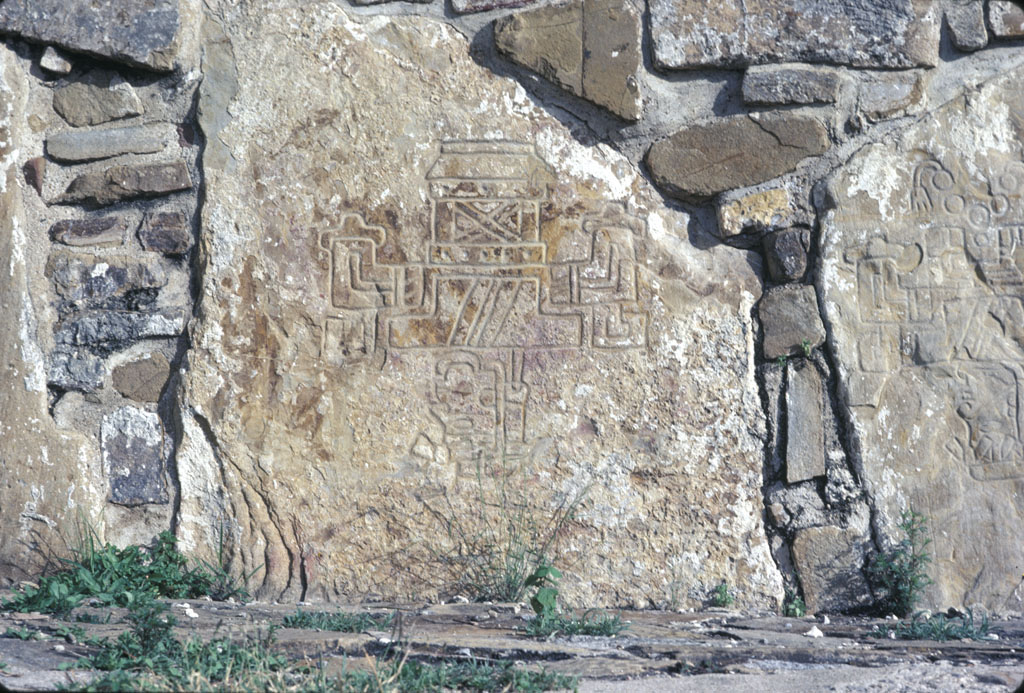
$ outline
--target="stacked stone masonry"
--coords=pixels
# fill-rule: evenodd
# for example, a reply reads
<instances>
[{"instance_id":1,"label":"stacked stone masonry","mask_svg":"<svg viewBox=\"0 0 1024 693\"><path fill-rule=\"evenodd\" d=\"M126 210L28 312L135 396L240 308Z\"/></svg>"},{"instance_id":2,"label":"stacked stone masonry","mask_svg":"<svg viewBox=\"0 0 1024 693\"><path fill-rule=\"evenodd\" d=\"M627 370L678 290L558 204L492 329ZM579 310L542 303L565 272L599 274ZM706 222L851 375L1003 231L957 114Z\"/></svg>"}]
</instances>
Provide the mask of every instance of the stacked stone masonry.
<instances>
[{"instance_id":1,"label":"stacked stone masonry","mask_svg":"<svg viewBox=\"0 0 1024 693\"><path fill-rule=\"evenodd\" d=\"M867 610L875 600L867 569L872 556L899 541L899 513L910 506L928 515L935 558L929 604L1024 612L1024 413L1018 412L1024 385L1024 235L1024 7L1002 0L728 0L461 0L314 2L3 0L0 4L4 255L12 264L0 287L4 310L0 461L10 484L0 490L0 578L30 575L45 542L65 535L81 513L115 543L142 542L171 527L194 555L209 557L224 536L235 567L266 598L341 600L449 597L458 591L460 544L442 528L479 516L478 499L513 487L517 506L542 519L579 504L558 542L566 598L579 604L700 608L722 582L734 587L741 606L778 607L788 591L819 611Z\"/></svg>"}]
</instances>

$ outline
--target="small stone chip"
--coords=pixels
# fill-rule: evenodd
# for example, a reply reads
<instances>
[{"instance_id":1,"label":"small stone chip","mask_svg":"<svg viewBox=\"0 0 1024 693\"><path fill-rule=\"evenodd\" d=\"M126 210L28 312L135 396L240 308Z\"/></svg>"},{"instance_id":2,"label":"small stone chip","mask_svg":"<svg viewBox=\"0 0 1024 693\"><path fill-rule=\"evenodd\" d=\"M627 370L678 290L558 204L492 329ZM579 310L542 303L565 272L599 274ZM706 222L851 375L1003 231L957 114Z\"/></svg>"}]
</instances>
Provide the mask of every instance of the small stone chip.
<instances>
[{"instance_id":1,"label":"small stone chip","mask_svg":"<svg viewBox=\"0 0 1024 693\"><path fill-rule=\"evenodd\" d=\"M144 250L159 252L170 255L180 255L190 250L193 244L193 236L185 214L181 212L165 212L148 214L139 229L138 236Z\"/></svg>"},{"instance_id":2,"label":"small stone chip","mask_svg":"<svg viewBox=\"0 0 1024 693\"><path fill-rule=\"evenodd\" d=\"M52 46L48 46L41 57L40 62L40 67L44 70L53 74L64 75L68 74L72 68L72 63L65 58Z\"/></svg>"},{"instance_id":3,"label":"small stone chip","mask_svg":"<svg viewBox=\"0 0 1024 693\"><path fill-rule=\"evenodd\" d=\"M73 180L64 194L57 199L57 203L82 203L94 205L106 205L122 200L140 197L154 197L192 188L192 184L188 169L184 162L179 162L144 165L121 165L108 168L103 171L86 173Z\"/></svg>"}]
</instances>

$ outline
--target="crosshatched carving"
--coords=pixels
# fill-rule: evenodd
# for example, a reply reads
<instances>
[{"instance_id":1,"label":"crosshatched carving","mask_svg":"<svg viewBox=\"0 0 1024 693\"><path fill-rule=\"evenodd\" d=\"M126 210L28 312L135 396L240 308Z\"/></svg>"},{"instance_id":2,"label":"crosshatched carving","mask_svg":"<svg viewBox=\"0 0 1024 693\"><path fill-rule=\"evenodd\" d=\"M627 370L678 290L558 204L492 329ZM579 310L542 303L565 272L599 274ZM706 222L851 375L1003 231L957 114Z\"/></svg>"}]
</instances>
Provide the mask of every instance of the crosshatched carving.
<instances>
[{"instance_id":1,"label":"crosshatched carving","mask_svg":"<svg viewBox=\"0 0 1024 693\"><path fill-rule=\"evenodd\" d=\"M523 363L528 352L550 350L639 350L647 346L648 313L639 305L636 245L645 225L617 202L606 202L583 219L554 253L542 236L541 214L555 176L529 143L501 141L450 141L441 144L438 157L425 176L431 211L425 258L393 265L380 254L389 239L384 228L367 224L357 212L345 215L340 226L320 233L320 246L327 255L330 269L330 303L320 352L324 363L336 367L372 359L391 350L430 350L435 360L435 379L431 391L431 416L442 425L447 456L464 474L496 456L519 457L527 454L526 416L529 388L523 378ZM420 433L413 448L430 437Z\"/></svg>"},{"instance_id":2,"label":"crosshatched carving","mask_svg":"<svg viewBox=\"0 0 1024 693\"><path fill-rule=\"evenodd\" d=\"M1024 478L1024 163L1007 161L977 177L953 170L933 158L919 162L913 171L910 223L867 231L867 240L846 248L842 258L855 275L860 329L856 367L849 380L851 405L875 405L888 379L900 369L917 369L950 393L952 405L963 424L945 448L979 480Z\"/></svg>"}]
</instances>

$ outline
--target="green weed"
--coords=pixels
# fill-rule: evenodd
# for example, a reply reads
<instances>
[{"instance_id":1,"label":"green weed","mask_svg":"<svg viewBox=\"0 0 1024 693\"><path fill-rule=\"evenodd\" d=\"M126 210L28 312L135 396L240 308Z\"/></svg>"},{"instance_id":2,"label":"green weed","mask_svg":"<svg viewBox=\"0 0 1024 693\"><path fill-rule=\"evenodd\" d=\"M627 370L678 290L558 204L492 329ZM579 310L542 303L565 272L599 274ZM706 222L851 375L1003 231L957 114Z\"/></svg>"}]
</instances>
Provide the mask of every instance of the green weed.
<instances>
[{"instance_id":1,"label":"green weed","mask_svg":"<svg viewBox=\"0 0 1024 693\"><path fill-rule=\"evenodd\" d=\"M527 670L506 662L495 663L478 661L426 663L395 656L382 660L373 660L369 671L356 671L348 672L336 682L337 690L345 693L384 692L457 691L520 691L577 690L578 682L575 677L544 671Z\"/></svg>"},{"instance_id":2,"label":"green weed","mask_svg":"<svg viewBox=\"0 0 1024 693\"><path fill-rule=\"evenodd\" d=\"M368 630L383 630L391 627L394 620L394 614L375 616L367 614L357 614L338 612L334 613L324 612L305 612L297 609L296 614L285 616L283 623L284 627L294 628L315 629L323 631L355 632L362 632Z\"/></svg>"},{"instance_id":3,"label":"green weed","mask_svg":"<svg viewBox=\"0 0 1024 693\"><path fill-rule=\"evenodd\" d=\"M969 610L967 615L950 617L940 614L925 618L920 614L911 621L898 623L895 627L883 626L876 626L870 634L872 637L910 640L927 640L942 641L966 639L977 640L985 639L989 632L989 622L987 616L983 616L980 623L976 623L973 611Z\"/></svg>"},{"instance_id":4,"label":"green weed","mask_svg":"<svg viewBox=\"0 0 1024 693\"><path fill-rule=\"evenodd\" d=\"M868 574L876 590L876 609L883 614L891 613L903 617L911 613L918 602L925 588L933 583L926 572L932 556L926 550L931 541L927 536L926 518L912 509L902 511L899 526L905 536L895 547L875 555L868 566Z\"/></svg>"},{"instance_id":5,"label":"green weed","mask_svg":"<svg viewBox=\"0 0 1024 693\"><path fill-rule=\"evenodd\" d=\"M801 347L805 357L809 358L811 354L812 348L809 340L805 338L801 342Z\"/></svg>"},{"instance_id":6,"label":"green weed","mask_svg":"<svg viewBox=\"0 0 1024 693\"><path fill-rule=\"evenodd\" d=\"M619 615L610 615L598 609L589 610L580 617L567 617L560 612L558 605L558 581L562 574L553 566L541 565L526 579L525 587L533 587L537 590L530 600L531 605L535 612L535 617L528 622L525 628L527 635L545 637L558 633L564 635L594 635L613 636L628 628L628 624L622 621Z\"/></svg>"},{"instance_id":7,"label":"green weed","mask_svg":"<svg viewBox=\"0 0 1024 693\"><path fill-rule=\"evenodd\" d=\"M784 602L783 612L786 617L801 618L806 615L806 606L804 600L798 595L787 590Z\"/></svg>"},{"instance_id":8,"label":"green weed","mask_svg":"<svg viewBox=\"0 0 1024 693\"><path fill-rule=\"evenodd\" d=\"M716 607L727 607L733 604L735 600L730 591L727 583L723 581L714 590L711 597L711 604Z\"/></svg>"},{"instance_id":9,"label":"green weed","mask_svg":"<svg viewBox=\"0 0 1024 693\"><path fill-rule=\"evenodd\" d=\"M41 631L28 629L23 627L19 628L8 627L3 634L3 637L20 639L24 641L33 640L43 640L46 636Z\"/></svg>"},{"instance_id":10,"label":"green weed","mask_svg":"<svg viewBox=\"0 0 1024 693\"><path fill-rule=\"evenodd\" d=\"M128 607L138 601L161 597L177 599L196 598L208 595L215 598L248 598L248 593L223 569L206 564L190 567L186 559L176 548L176 539L170 532L162 532L150 549L135 545L121 549L109 544L100 545L94 532L90 528L70 559L62 559L63 568L56 573L41 578L38 584L25 584L9 599L3 602L2 608L10 610L65 614L87 599L94 600L100 604Z\"/></svg>"}]
</instances>

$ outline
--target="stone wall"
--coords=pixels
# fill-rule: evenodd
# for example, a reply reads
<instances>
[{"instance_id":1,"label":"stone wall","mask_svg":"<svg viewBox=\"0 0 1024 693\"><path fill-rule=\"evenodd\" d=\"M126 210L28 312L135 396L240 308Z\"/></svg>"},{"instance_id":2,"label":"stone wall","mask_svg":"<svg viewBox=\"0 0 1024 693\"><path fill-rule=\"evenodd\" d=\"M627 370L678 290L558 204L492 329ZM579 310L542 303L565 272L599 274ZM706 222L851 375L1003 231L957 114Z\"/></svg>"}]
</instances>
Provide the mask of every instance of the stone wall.
<instances>
[{"instance_id":1,"label":"stone wall","mask_svg":"<svg viewBox=\"0 0 1024 693\"><path fill-rule=\"evenodd\" d=\"M436 0L420 3L161 0L144 9L124 1L2 0L3 236L11 272L0 272L0 302L11 317L1 330L0 558L7 581L30 575L88 524L114 543L142 542L170 527L197 557L225 552L265 598L336 600L453 597L481 554L507 554L509 527L553 539L549 555L566 574L565 595L577 604L696 608L724 581L743 607L777 608L788 591L816 610L857 610L874 601L865 569L872 555L899 540L899 513L911 507L927 515L934 554L929 603L1021 612L1024 595L1024 370L1024 102L1024 8L1002 0L649 1Z\"/></svg>"}]
</instances>

